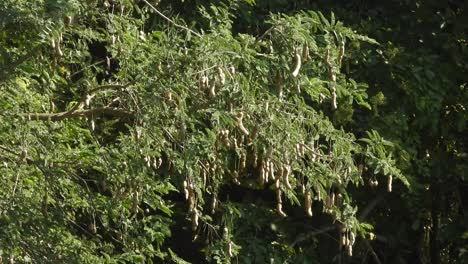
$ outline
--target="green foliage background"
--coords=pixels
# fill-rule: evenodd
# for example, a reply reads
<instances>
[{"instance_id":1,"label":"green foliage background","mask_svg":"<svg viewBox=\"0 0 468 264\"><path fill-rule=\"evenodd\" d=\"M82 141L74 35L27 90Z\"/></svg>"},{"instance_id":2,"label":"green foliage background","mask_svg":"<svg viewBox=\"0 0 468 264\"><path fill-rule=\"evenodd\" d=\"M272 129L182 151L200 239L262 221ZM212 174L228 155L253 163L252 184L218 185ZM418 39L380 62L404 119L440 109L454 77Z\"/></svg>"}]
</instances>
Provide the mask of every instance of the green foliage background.
<instances>
[{"instance_id":1,"label":"green foliage background","mask_svg":"<svg viewBox=\"0 0 468 264\"><path fill-rule=\"evenodd\" d=\"M100 1L45 0L23 1L4 0L0 5L0 173L0 262L45 263L463 263L467 258L467 169L467 78L466 5L455 2L371 1L213 1Z\"/></svg>"}]
</instances>

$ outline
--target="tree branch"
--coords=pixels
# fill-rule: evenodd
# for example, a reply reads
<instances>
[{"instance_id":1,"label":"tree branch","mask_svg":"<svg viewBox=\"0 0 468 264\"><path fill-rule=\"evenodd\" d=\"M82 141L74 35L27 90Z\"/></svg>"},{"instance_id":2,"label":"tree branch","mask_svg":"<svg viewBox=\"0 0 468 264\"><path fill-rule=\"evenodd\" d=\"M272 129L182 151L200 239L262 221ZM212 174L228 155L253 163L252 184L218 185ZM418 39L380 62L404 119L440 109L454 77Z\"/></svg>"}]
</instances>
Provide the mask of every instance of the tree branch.
<instances>
[{"instance_id":1,"label":"tree branch","mask_svg":"<svg viewBox=\"0 0 468 264\"><path fill-rule=\"evenodd\" d=\"M111 89L127 88L130 84L122 85L114 84L112 85L104 85L96 87L87 92L85 95L83 95L78 103L72 107L73 108L67 112L74 112L77 110L81 110L84 106L87 100L90 100L93 96L94 98L95 94L101 91Z\"/></svg>"},{"instance_id":2,"label":"tree branch","mask_svg":"<svg viewBox=\"0 0 468 264\"><path fill-rule=\"evenodd\" d=\"M370 252L374 259L377 264L381 264L382 263L379 258L375 251L374 251L373 247L372 247L367 239L364 239L364 242L366 246Z\"/></svg>"},{"instance_id":3,"label":"tree branch","mask_svg":"<svg viewBox=\"0 0 468 264\"><path fill-rule=\"evenodd\" d=\"M370 213L384 198L386 194L387 193L378 193L380 194L376 197L370 202L367 205L362 211L358 217L358 220L362 221L365 220Z\"/></svg>"},{"instance_id":4,"label":"tree branch","mask_svg":"<svg viewBox=\"0 0 468 264\"><path fill-rule=\"evenodd\" d=\"M336 226L334 225L330 225L315 231L311 232L308 233L295 239L290 245L291 249L292 248L297 244L310 238L311 237L336 229Z\"/></svg>"},{"instance_id":5,"label":"tree branch","mask_svg":"<svg viewBox=\"0 0 468 264\"><path fill-rule=\"evenodd\" d=\"M82 110L88 100L95 96L95 94L101 91L111 89L116 89L125 88L131 84L120 85L116 84L111 85L104 85L96 87L90 90L80 98L79 102L74 105L69 111L56 113L26 113L22 116L26 116L30 119L43 120L59 121L68 118L80 117L84 116L86 117L94 115L105 114L119 117L128 118L133 117L133 113L121 109L109 107L102 107L86 110Z\"/></svg>"},{"instance_id":6,"label":"tree branch","mask_svg":"<svg viewBox=\"0 0 468 264\"><path fill-rule=\"evenodd\" d=\"M68 118L85 117L90 117L94 115L100 115L104 114L122 118L130 119L134 117L133 113L122 109L109 107L101 107L87 110L81 110L71 111L56 113L26 113L22 115L27 117L32 120L32 119L47 121L47 120L54 121L60 121Z\"/></svg>"},{"instance_id":7,"label":"tree branch","mask_svg":"<svg viewBox=\"0 0 468 264\"><path fill-rule=\"evenodd\" d=\"M180 25L176 23L168 17L166 16L157 9L150 3L146 0L143 0L143 2L147 5L160 16L167 21L174 25L174 26L188 31L199 37L201 37L202 36L198 33L184 26Z\"/></svg>"}]
</instances>

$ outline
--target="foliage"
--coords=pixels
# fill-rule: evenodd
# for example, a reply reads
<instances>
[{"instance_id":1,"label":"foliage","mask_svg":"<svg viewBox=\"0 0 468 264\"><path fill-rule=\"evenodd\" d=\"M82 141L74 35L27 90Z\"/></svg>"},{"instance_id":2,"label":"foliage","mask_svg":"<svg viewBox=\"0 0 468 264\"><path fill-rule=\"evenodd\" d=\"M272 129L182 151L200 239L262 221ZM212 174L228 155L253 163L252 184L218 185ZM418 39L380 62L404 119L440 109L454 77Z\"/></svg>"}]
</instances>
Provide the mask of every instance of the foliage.
<instances>
[{"instance_id":1,"label":"foliage","mask_svg":"<svg viewBox=\"0 0 468 264\"><path fill-rule=\"evenodd\" d=\"M356 239L355 254L373 250L366 239L374 236L373 224L379 232L379 216L357 215L358 210L369 213L376 203L361 207L361 200L382 199L382 192L391 191L396 178L411 189L398 188L409 207L418 198L424 183L412 176L417 172L428 176L433 168L425 158L409 160L423 141L415 129L427 128L444 106L439 86L452 83L447 78L435 83L435 72L409 64L413 57L403 54L400 59L398 49L358 33L336 19L334 13L327 16L318 11L302 11L289 14L269 13L260 35L251 28L249 16L264 5L263 1L215 1L211 4L149 1L77 1L49 0L19 1L7 0L0 4L0 132L0 169L4 184L0 188L0 255L19 262L134 263L170 262L251 263L307 263L341 261L345 252L351 256ZM374 85L373 70L383 70L409 95L399 111L406 114L401 118L388 108L397 97L385 85ZM447 147L462 160L465 153L456 141L458 133ZM369 69L390 56L399 61L394 70L381 66ZM456 111L459 132L465 131L463 112ZM317 240L317 235L334 230L331 239ZM367 184L376 187L379 181L387 183L369 195ZM432 115L411 121L411 113L421 117L426 111ZM423 57L418 63L424 65L432 60ZM461 110L463 105L455 102L453 108Z\"/></svg>"}]
</instances>

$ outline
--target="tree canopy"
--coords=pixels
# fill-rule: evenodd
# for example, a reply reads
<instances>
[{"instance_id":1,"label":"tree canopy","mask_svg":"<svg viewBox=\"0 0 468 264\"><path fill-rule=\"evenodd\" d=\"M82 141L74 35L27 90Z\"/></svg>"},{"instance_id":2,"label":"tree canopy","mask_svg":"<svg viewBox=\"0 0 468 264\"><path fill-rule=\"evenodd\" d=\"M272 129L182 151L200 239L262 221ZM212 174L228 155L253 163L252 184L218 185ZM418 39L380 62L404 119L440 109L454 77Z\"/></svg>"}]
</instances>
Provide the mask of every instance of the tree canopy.
<instances>
[{"instance_id":1,"label":"tree canopy","mask_svg":"<svg viewBox=\"0 0 468 264\"><path fill-rule=\"evenodd\" d=\"M468 258L467 129L468 73L466 5L455 1L313 1L264 1L46 0L5 0L0 3L0 115L0 261L26 263L440 263L464 263Z\"/></svg>"}]
</instances>

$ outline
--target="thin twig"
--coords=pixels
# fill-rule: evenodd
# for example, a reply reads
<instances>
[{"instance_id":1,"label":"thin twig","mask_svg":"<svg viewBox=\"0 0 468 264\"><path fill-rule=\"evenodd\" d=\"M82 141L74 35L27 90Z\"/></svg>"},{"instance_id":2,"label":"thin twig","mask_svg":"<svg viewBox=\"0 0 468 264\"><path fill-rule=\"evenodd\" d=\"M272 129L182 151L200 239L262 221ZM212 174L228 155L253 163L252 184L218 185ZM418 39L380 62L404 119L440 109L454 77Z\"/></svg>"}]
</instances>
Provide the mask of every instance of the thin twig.
<instances>
[{"instance_id":1,"label":"thin twig","mask_svg":"<svg viewBox=\"0 0 468 264\"><path fill-rule=\"evenodd\" d=\"M111 89L122 89L127 87L131 84L119 85L114 84L110 85L104 85L96 87L90 90L84 95L80 99L80 101L73 106L69 111L56 113L26 113L22 116L26 116L30 119L34 118L38 120L44 120L59 121L67 118L71 118L85 116L91 116L95 114L106 114L119 117L127 118L131 118L134 114L130 112L126 111L122 109L109 107L102 107L86 110L82 110L87 100L95 96L95 94L101 91Z\"/></svg>"},{"instance_id":2,"label":"thin twig","mask_svg":"<svg viewBox=\"0 0 468 264\"><path fill-rule=\"evenodd\" d=\"M102 60L96 61L96 62L92 64L85 67L84 67L76 72L75 72L69 77L72 78L78 74L91 67L104 63L106 60L104 59Z\"/></svg>"},{"instance_id":3,"label":"thin twig","mask_svg":"<svg viewBox=\"0 0 468 264\"><path fill-rule=\"evenodd\" d=\"M87 110L78 110L71 112L70 111L57 113L26 113L22 116L26 116L32 120L37 120L48 121L46 120L55 121L60 121L68 118L85 117L91 117L89 116L104 114L124 118L130 119L134 117L134 113L119 108L105 107L96 108Z\"/></svg>"},{"instance_id":4,"label":"thin twig","mask_svg":"<svg viewBox=\"0 0 468 264\"><path fill-rule=\"evenodd\" d=\"M272 26L264 32L261 36L256 39L255 44L259 43L260 41L261 40L273 30L277 25L274 25Z\"/></svg>"},{"instance_id":5,"label":"thin twig","mask_svg":"<svg viewBox=\"0 0 468 264\"><path fill-rule=\"evenodd\" d=\"M379 258L375 251L373 249L368 240L364 239L364 242L368 248L368 249L373 257L375 261L377 264L381 264L382 263Z\"/></svg>"},{"instance_id":6,"label":"thin twig","mask_svg":"<svg viewBox=\"0 0 468 264\"><path fill-rule=\"evenodd\" d=\"M384 199L385 195L385 193L381 193L376 197L373 200L367 204L366 208L364 208L358 217L358 220L363 221L364 221L373 209Z\"/></svg>"},{"instance_id":7,"label":"thin twig","mask_svg":"<svg viewBox=\"0 0 468 264\"><path fill-rule=\"evenodd\" d=\"M184 26L180 25L176 23L168 17L166 16L157 9L150 3L146 0L143 0L144 3L148 5L151 9L153 9L156 13L167 21L174 25L174 26L188 31L199 37L201 37L202 36L198 33Z\"/></svg>"},{"instance_id":8,"label":"thin twig","mask_svg":"<svg viewBox=\"0 0 468 264\"><path fill-rule=\"evenodd\" d=\"M202 73L209 70L214 68L218 66L216 65L214 65L210 67L199 71L198 72L192 73L192 75L196 75L200 73Z\"/></svg>"},{"instance_id":9,"label":"thin twig","mask_svg":"<svg viewBox=\"0 0 468 264\"><path fill-rule=\"evenodd\" d=\"M87 99L96 96L94 95L100 91L112 89L117 89L122 88L122 89L127 87L131 84L119 85L113 84L111 85L104 85L96 87L87 92L86 94L82 96L79 102L73 106L71 110L67 111L69 112L73 112L77 110L81 110L84 106Z\"/></svg>"},{"instance_id":10,"label":"thin twig","mask_svg":"<svg viewBox=\"0 0 468 264\"><path fill-rule=\"evenodd\" d=\"M336 226L334 225L330 225L332 226L327 226L316 231L310 232L304 235L299 237L294 241L290 244L290 248L292 248L298 243L308 239L309 238L320 234L325 233L332 230L336 229Z\"/></svg>"},{"instance_id":11,"label":"thin twig","mask_svg":"<svg viewBox=\"0 0 468 264\"><path fill-rule=\"evenodd\" d=\"M19 172L17 172L15 182L14 187L12 191L12 197L15 195L19 179Z\"/></svg>"},{"instance_id":12,"label":"thin twig","mask_svg":"<svg viewBox=\"0 0 468 264\"><path fill-rule=\"evenodd\" d=\"M0 145L0 149L4 150L5 151L10 153L11 154L18 156L21 156L15 152L11 150L7 147L2 145Z\"/></svg>"}]
</instances>

